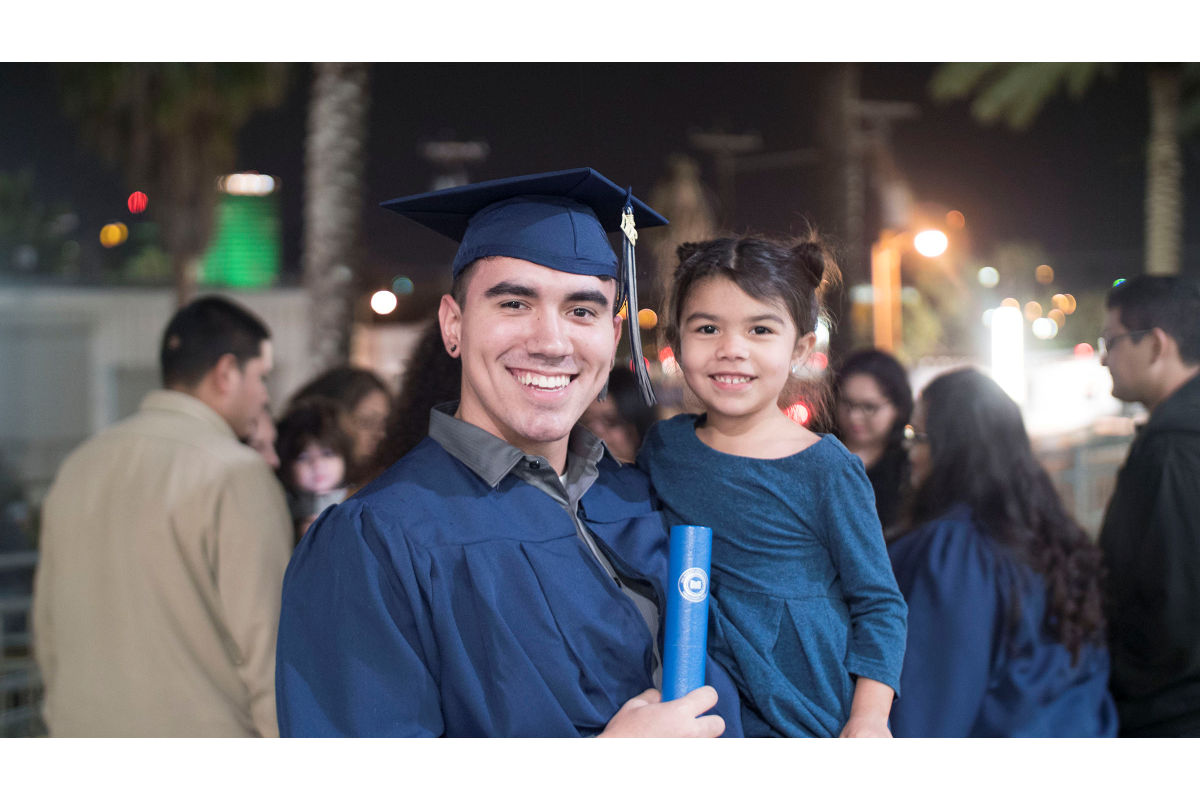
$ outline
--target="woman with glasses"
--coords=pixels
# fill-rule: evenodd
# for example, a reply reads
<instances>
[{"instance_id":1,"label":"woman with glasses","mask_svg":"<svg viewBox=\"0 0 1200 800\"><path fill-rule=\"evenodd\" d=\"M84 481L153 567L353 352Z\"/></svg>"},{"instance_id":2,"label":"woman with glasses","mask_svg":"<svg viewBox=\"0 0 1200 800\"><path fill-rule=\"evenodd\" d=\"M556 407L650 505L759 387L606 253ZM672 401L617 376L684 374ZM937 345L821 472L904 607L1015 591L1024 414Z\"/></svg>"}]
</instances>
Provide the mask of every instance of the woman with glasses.
<instances>
[{"instance_id":1,"label":"woman with glasses","mask_svg":"<svg viewBox=\"0 0 1200 800\"><path fill-rule=\"evenodd\" d=\"M913 409L912 392L905 369L894 357L880 350L861 350L850 355L838 371L834 385L836 434L847 449L862 460L873 489L880 522L885 531L895 522L900 509L902 494L908 483L908 460L903 445L903 432Z\"/></svg>"},{"instance_id":2,"label":"woman with glasses","mask_svg":"<svg viewBox=\"0 0 1200 800\"><path fill-rule=\"evenodd\" d=\"M1101 553L1064 508L1049 477L1035 458L1017 405L992 379L972 369L944 373L924 388L906 432L914 489L902 521L903 532L888 545L896 579L908 604L908 636L899 697L890 717L895 736L945 737L1058 736L1083 737L1116 735L1117 718L1108 689L1109 664L1101 605Z\"/></svg>"},{"instance_id":3,"label":"woman with glasses","mask_svg":"<svg viewBox=\"0 0 1200 800\"><path fill-rule=\"evenodd\" d=\"M303 400L313 397L325 397L338 404L340 411L339 422L352 443L351 459L348 465L347 481L352 491L361 487L373 474L375 452L386 435L386 427L392 403L391 391L381 378L370 370L346 365L329 369L314 378L295 393L288 404L289 411Z\"/></svg>"}]
</instances>

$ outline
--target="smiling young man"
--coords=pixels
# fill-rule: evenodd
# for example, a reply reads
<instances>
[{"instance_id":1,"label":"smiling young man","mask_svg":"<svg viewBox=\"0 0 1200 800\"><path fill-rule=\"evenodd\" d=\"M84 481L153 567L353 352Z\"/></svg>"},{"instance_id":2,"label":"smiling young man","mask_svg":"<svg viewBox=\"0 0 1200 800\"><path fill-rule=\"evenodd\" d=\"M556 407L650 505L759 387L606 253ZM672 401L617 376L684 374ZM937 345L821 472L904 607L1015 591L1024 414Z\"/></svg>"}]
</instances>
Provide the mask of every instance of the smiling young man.
<instances>
[{"instance_id":1,"label":"smiling young man","mask_svg":"<svg viewBox=\"0 0 1200 800\"><path fill-rule=\"evenodd\" d=\"M1101 342L1101 359L1112 375L1114 397L1129 402L1141 402L1150 412L1149 419L1138 431L1118 476L1099 537L1108 570L1106 606L1112 667L1110 685L1117 704L1122 736L1200 736L1200 401L1200 285L1178 276L1139 276L1117 285L1110 293Z\"/></svg>"},{"instance_id":2,"label":"smiling young man","mask_svg":"<svg viewBox=\"0 0 1200 800\"><path fill-rule=\"evenodd\" d=\"M285 578L277 673L281 729L286 736L712 736L739 732L736 690L710 660L709 685L671 703L659 701L660 619L665 600L666 534L643 473L620 465L577 420L604 388L619 342L618 263L605 233L621 227L627 202L638 225L665 224L664 219L595 172L585 169L496 181L392 201L384 205L461 242L453 267L455 283L438 310L446 352L462 361L461 400L433 410L428 437L371 484L321 517L302 540Z\"/></svg>"}]
</instances>

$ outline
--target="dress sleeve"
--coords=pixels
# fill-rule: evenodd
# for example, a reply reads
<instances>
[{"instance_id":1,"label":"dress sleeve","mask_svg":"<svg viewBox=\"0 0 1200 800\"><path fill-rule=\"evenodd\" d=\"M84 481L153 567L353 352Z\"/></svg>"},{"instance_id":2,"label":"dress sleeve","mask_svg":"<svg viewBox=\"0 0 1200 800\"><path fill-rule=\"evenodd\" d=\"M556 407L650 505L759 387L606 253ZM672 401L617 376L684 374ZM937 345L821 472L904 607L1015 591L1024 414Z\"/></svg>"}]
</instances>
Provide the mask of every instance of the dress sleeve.
<instances>
[{"instance_id":1,"label":"dress sleeve","mask_svg":"<svg viewBox=\"0 0 1200 800\"><path fill-rule=\"evenodd\" d=\"M281 733L286 736L416 737L441 735L444 729L427 605L419 594L422 583L407 542L398 531L390 530L362 504L350 501L326 510L301 540L285 578L277 660L277 692Z\"/></svg>"},{"instance_id":2,"label":"dress sleeve","mask_svg":"<svg viewBox=\"0 0 1200 800\"><path fill-rule=\"evenodd\" d=\"M230 471L226 478L217 508L216 531L216 583L228 630L235 646L237 668L248 693L250 712L255 727L261 736L278 736L275 701L275 651L281 587L291 550L292 526L281 489L266 465L255 461Z\"/></svg>"},{"instance_id":3,"label":"dress sleeve","mask_svg":"<svg viewBox=\"0 0 1200 800\"><path fill-rule=\"evenodd\" d=\"M873 493L860 462L855 461L842 475L842 480L829 483L833 491L825 497L823 504L825 517L823 528L831 558L838 574L844 598L849 610L851 629L846 665L852 674L882 682L900 694L900 676L906 641L906 607L892 572L875 506Z\"/></svg>"},{"instance_id":4,"label":"dress sleeve","mask_svg":"<svg viewBox=\"0 0 1200 800\"><path fill-rule=\"evenodd\" d=\"M968 737L983 705L992 669L995 636L999 619L994 558L970 526L947 524L910 533L893 545L897 579L908 603L908 643L903 665L902 696L893 707L890 722L894 735L902 737Z\"/></svg>"}]
</instances>

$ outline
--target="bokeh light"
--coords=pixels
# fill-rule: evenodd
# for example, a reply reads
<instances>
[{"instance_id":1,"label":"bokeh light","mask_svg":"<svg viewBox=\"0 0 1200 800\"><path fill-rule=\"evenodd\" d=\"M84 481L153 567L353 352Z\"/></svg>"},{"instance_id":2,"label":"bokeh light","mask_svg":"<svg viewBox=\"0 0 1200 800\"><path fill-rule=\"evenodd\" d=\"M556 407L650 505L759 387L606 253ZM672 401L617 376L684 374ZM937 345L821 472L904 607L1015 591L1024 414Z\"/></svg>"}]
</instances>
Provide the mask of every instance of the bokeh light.
<instances>
[{"instance_id":1,"label":"bokeh light","mask_svg":"<svg viewBox=\"0 0 1200 800\"><path fill-rule=\"evenodd\" d=\"M1090 359L1094 354L1094 348L1089 343L1081 342L1074 346L1073 352L1076 358L1085 359Z\"/></svg>"},{"instance_id":2,"label":"bokeh light","mask_svg":"<svg viewBox=\"0 0 1200 800\"><path fill-rule=\"evenodd\" d=\"M665 346L659 350L658 357L664 374L674 374L678 372L679 368L672 349L670 346Z\"/></svg>"},{"instance_id":3,"label":"bokeh light","mask_svg":"<svg viewBox=\"0 0 1200 800\"><path fill-rule=\"evenodd\" d=\"M406 276L397 276L392 282L392 291L399 295L408 295L412 293L414 288L413 281Z\"/></svg>"},{"instance_id":4,"label":"bokeh light","mask_svg":"<svg viewBox=\"0 0 1200 800\"><path fill-rule=\"evenodd\" d=\"M1054 277L1054 272L1053 268L1046 264L1042 264L1037 267L1035 271L1035 278L1038 283L1045 284L1053 283Z\"/></svg>"},{"instance_id":5,"label":"bokeh light","mask_svg":"<svg viewBox=\"0 0 1200 800\"><path fill-rule=\"evenodd\" d=\"M668 346L664 346L658 353L658 357L664 374L675 374L679 371L679 367L674 355L672 348Z\"/></svg>"},{"instance_id":6,"label":"bokeh light","mask_svg":"<svg viewBox=\"0 0 1200 800\"><path fill-rule=\"evenodd\" d=\"M1065 315L1063 311L1057 308L1051 310L1047 313L1047 317L1052 320L1061 328L1065 323Z\"/></svg>"},{"instance_id":7,"label":"bokeh light","mask_svg":"<svg viewBox=\"0 0 1200 800\"><path fill-rule=\"evenodd\" d=\"M217 184L220 191L233 195L262 196L269 194L276 189L276 181L270 176L252 172L227 175L219 178Z\"/></svg>"},{"instance_id":8,"label":"bokeh light","mask_svg":"<svg viewBox=\"0 0 1200 800\"><path fill-rule=\"evenodd\" d=\"M99 236L100 243L106 248L110 248L115 247L125 242L128 237L128 227L123 223L117 222L107 224L102 227Z\"/></svg>"},{"instance_id":9,"label":"bokeh light","mask_svg":"<svg viewBox=\"0 0 1200 800\"><path fill-rule=\"evenodd\" d=\"M134 214L139 214L144 212L148 206L148 198L146 194L140 191L135 191L129 195L127 202L127 206L130 212Z\"/></svg>"},{"instance_id":10,"label":"bokeh light","mask_svg":"<svg viewBox=\"0 0 1200 800\"><path fill-rule=\"evenodd\" d=\"M640 309L638 313L638 324L641 329L646 330L653 329L657 324L658 318L656 312L649 308L645 309Z\"/></svg>"},{"instance_id":11,"label":"bokeh light","mask_svg":"<svg viewBox=\"0 0 1200 800\"><path fill-rule=\"evenodd\" d=\"M809 357L809 364L815 371L823 371L828 367L829 359L827 354L818 350Z\"/></svg>"},{"instance_id":12,"label":"bokeh light","mask_svg":"<svg viewBox=\"0 0 1200 800\"><path fill-rule=\"evenodd\" d=\"M948 238L945 233L939 230L932 229L919 232L914 238L914 246L918 252L927 257L936 257L945 252L948 246Z\"/></svg>"},{"instance_id":13,"label":"bokeh light","mask_svg":"<svg viewBox=\"0 0 1200 800\"><path fill-rule=\"evenodd\" d=\"M1024 315L1026 319L1032 322L1042 316L1042 312L1043 310L1041 304L1035 301L1029 301L1024 307Z\"/></svg>"},{"instance_id":14,"label":"bokeh light","mask_svg":"<svg viewBox=\"0 0 1200 800\"><path fill-rule=\"evenodd\" d=\"M387 315L395 311L398 305L398 299L395 293L389 290L384 289L376 292L371 296L370 303L371 308L376 314L383 315Z\"/></svg>"},{"instance_id":15,"label":"bokeh light","mask_svg":"<svg viewBox=\"0 0 1200 800\"><path fill-rule=\"evenodd\" d=\"M818 349L827 348L830 341L830 328L828 320L822 315L818 320L816 328L816 345Z\"/></svg>"},{"instance_id":16,"label":"bokeh light","mask_svg":"<svg viewBox=\"0 0 1200 800\"><path fill-rule=\"evenodd\" d=\"M1010 307L1019 310L1021 307L1020 302L1015 298L1009 297L1004 299L1001 303L1001 307Z\"/></svg>"},{"instance_id":17,"label":"bokeh light","mask_svg":"<svg viewBox=\"0 0 1200 800\"><path fill-rule=\"evenodd\" d=\"M1047 317L1041 317L1034 320L1031 327L1035 337L1044 340L1052 338L1058 334L1058 325L1051 319Z\"/></svg>"},{"instance_id":18,"label":"bokeh light","mask_svg":"<svg viewBox=\"0 0 1200 800\"><path fill-rule=\"evenodd\" d=\"M949 227L960 230L965 227L965 217L960 211L952 210L945 215L946 222Z\"/></svg>"},{"instance_id":19,"label":"bokeh light","mask_svg":"<svg viewBox=\"0 0 1200 800\"><path fill-rule=\"evenodd\" d=\"M1064 295L1066 303L1066 306L1062 309L1065 314L1069 315L1074 313L1077 307L1077 302L1073 295L1069 293Z\"/></svg>"},{"instance_id":20,"label":"bokeh light","mask_svg":"<svg viewBox=\"0 0 1200 800\"><path fill-rule=\"evenodd\" d=\"M784 413L791 419L798 424L805 426L811 417L811 412L807 405L802 401L798 401L784 410Z\"/></svg>"},{"instance_id":21,"label":"bokeh light","mask_svg":"<svg viewBox=\"0 0 1200 800\"><path fill-rule=\"evenodd\" d=\"M977 279L980 284L986 288L993 288L999 283L999 274L998 270L990 266L985 266L978 271Z\"/></svg>"}]
</instances>

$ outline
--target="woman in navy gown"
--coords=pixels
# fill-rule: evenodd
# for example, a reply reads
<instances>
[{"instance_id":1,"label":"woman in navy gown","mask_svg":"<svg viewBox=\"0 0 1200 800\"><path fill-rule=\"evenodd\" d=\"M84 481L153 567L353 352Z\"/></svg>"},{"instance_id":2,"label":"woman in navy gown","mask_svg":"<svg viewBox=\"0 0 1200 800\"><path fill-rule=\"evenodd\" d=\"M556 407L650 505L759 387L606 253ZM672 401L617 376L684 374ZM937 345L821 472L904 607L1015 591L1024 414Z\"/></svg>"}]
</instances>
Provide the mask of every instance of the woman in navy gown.
<instances>
[{"instance_id":1,"label":"woman in navy gown","mask_svg":"<svg viewBox=\"0 0 1200 800\"><path fill-rule=\"evenodd\" d=\"M899 695L889 720L894 735L926 737L1005 736L1114 736L1118 719L1107 686L1109 670L1100 597L1101 556L1097 547L1065 510L1049 478L1033 454L1019 408L991 378L969 369L939 375L922 393L907 431L914 489L900 535L888 545L895 575L908 606L908 637Z\"/></svg>"}]
</instances>

